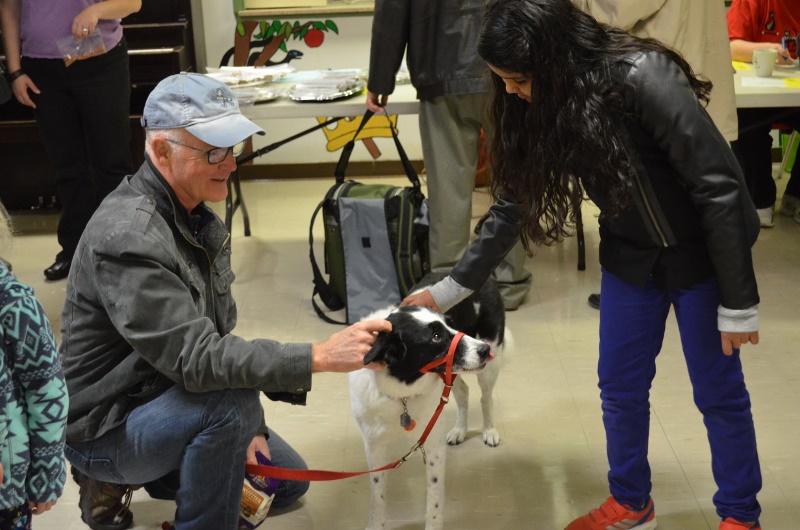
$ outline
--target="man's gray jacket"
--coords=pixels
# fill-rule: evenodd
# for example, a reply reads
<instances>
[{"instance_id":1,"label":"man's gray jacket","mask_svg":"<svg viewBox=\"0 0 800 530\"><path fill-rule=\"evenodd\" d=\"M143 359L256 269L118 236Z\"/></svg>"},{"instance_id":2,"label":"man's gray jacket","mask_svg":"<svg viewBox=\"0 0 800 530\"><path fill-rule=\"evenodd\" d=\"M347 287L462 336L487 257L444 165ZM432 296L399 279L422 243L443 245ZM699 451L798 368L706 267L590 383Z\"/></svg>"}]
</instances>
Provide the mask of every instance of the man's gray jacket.
<instances>
[{"instance_id":1,"label":"man's gray jacket","mask_svg":"<svg viewBox=\"0 0 800 530\"><path fill-rule=\"evenodd\" d=\"M193 393L233 388L250 388L268 392L272 398L303 404L311 385L311 344L284 344L262 339L248 341L231 334L236 322L236 307L230 291L234 276L230 260L230 236L223 222L203 203L189 213L181 206L169 185L148 159L135 175L127 177L101 204L83 233L72 264L63 312L60 353L70 397L67 442L92 440L124 422L131 409L177 383Z\"/></svg>"},{"instance_id":2,"label":"man's gray jacket","mask_svg":"<svg viewBox=\"0 0 800 530\"><path fill-rule=\"evenodd\" d=\"M395 77L407 48L407 63L413 86L417 89L418 99L429 100L439 96L471 94L489 91L488 70L485 62L478 56L476 47L481 20L482 0L377 0L375 4L372 33L368 89L377 94L391 94L395 87Z\"/></svg>"}]
</instances>

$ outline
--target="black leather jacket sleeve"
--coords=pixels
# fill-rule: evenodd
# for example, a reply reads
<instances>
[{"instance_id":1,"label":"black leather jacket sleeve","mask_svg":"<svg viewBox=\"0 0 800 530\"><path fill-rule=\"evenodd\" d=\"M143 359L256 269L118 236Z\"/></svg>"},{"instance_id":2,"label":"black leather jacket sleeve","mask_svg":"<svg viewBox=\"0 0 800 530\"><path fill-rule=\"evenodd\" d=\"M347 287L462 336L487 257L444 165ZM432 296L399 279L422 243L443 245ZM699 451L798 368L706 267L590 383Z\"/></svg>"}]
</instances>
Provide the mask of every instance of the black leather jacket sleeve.
<instances>
[{"instance_id":1,"label":"black leather jacket sleeve","mask_svg":"<svg viewBox=\"0 0 800 530\"><path fill-rule=\"evenodd\" d=\"M489 208L489 216L483 224L479 236L469 247L451 273L451 277L460 285L475 291L480 289L497 266L520 239L520 230L523 214L518 205L501 197Z\"/></svg>"},{"instance_id":2,"label":"black leather jacket sleeve","mask_svg":"<svg viewBox=\"0 0 800 530\"><path fill-rule=\"evenodd\" d=\"M729 146L717 129L695 95L684 72L666 55L654 52L635 55L626 80L626 104L641 127L667 156L667 160L699 215L697 230L702 232L720 286L722 306L731 309L745 309L758 304L759 300L750 249L759 232L758 217L747 190L741 171ZM681 234L669 230L670 225L677 225L682 221L670 213L670 204L661 204L653 180L649 177L647 164L641 162L648 153L633 152L632 162L643 188L643 197L651 201L654 221L666 228L665 233L679 238ZM667 244L681 244L680 239Z\"/></svg>"}]
</instances>

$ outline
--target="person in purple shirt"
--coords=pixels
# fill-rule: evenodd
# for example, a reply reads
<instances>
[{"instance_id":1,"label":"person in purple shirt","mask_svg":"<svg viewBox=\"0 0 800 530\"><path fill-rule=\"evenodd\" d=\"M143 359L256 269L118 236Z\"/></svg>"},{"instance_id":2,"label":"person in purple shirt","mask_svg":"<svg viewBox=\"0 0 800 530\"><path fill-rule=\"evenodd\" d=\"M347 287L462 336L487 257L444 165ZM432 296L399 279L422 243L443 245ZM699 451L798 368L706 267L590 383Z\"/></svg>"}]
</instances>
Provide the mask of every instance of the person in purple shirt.
<instances>
[{"instance_id":1,"label":"person in purple shirt","mask_svg":"<svg viewBox=\"0 0 800 530\"><path fill-rule=\"evenodd\" d=\"M127 48L120 23L122 18L141 9L141 0L3 0L0 4L3 40L9 81L16 99L22 104L33 108L47 154L54 167L57 192L62 208L57 232L60 249L52 265L43 271L46 279L53 281L66 278L79 239L88 221L103 198L118 185L124 176L133 171L129 141L130 79ZM106 52L79 60L67 66L57 43L70 35L82 40L97 30L101 34Z\"/></svg>"}]
</instances>

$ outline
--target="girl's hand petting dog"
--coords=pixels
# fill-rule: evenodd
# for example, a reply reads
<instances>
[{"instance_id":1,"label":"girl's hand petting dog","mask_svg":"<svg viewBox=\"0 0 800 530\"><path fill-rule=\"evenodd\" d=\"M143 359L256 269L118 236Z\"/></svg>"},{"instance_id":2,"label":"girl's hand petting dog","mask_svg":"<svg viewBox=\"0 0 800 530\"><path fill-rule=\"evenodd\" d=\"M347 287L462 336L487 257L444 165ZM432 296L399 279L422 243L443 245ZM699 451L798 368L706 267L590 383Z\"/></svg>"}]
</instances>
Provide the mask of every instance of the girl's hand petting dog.
<instances>
[{"instance_id":1,"label":"girl's hand petting dog","mask_svg":"<svg viewBox=\"0 0 800 530\"><path fill-rule=\"evenodd\" d=\"M377 319L359 322L350 326L328 338L325 342L312 345L312 372L351 372L365 367L363 358L370 350L379 332L391 332L392 326L388 320ZM375 370L384 369L383 363L370 363L366 367Z\"/></svg>"},{"instance_id":2,"label":"girl's hand petting dog","mask_svg":"<svg viewBox=\"0 0 800 530\"><path fill-rule=\"evenodd\" d=\"M427 307L441 313L441 310L432 297L429 290L427 289L416 294L412 294L408 296L402 301L401 306L415 305Z\"/></svg>"}]
</instances>

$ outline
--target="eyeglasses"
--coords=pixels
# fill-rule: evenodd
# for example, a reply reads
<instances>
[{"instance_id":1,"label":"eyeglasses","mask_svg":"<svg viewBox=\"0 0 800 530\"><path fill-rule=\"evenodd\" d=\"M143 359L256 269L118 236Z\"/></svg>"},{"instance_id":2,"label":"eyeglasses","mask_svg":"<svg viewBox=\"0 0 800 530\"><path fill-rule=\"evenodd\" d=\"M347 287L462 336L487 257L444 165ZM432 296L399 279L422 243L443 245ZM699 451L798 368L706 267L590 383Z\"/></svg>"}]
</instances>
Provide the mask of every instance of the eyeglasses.
<instances>
[{"instance_id":1,"label":"eyeglasses","mask_svg":"<svg viewBox=\"0 0 800 530\"><path fill-rule=\"evenodd\" d=\"M229 152L232 152L234 157L238 157L244 149L246 142L245 140L231 147L218 147L206 150L190 146L170 139L165 139L169 142L178 145L200 152L205 153L209 164L218 164L223 162L227 157Z\"/></svg>"}]
</instances>

